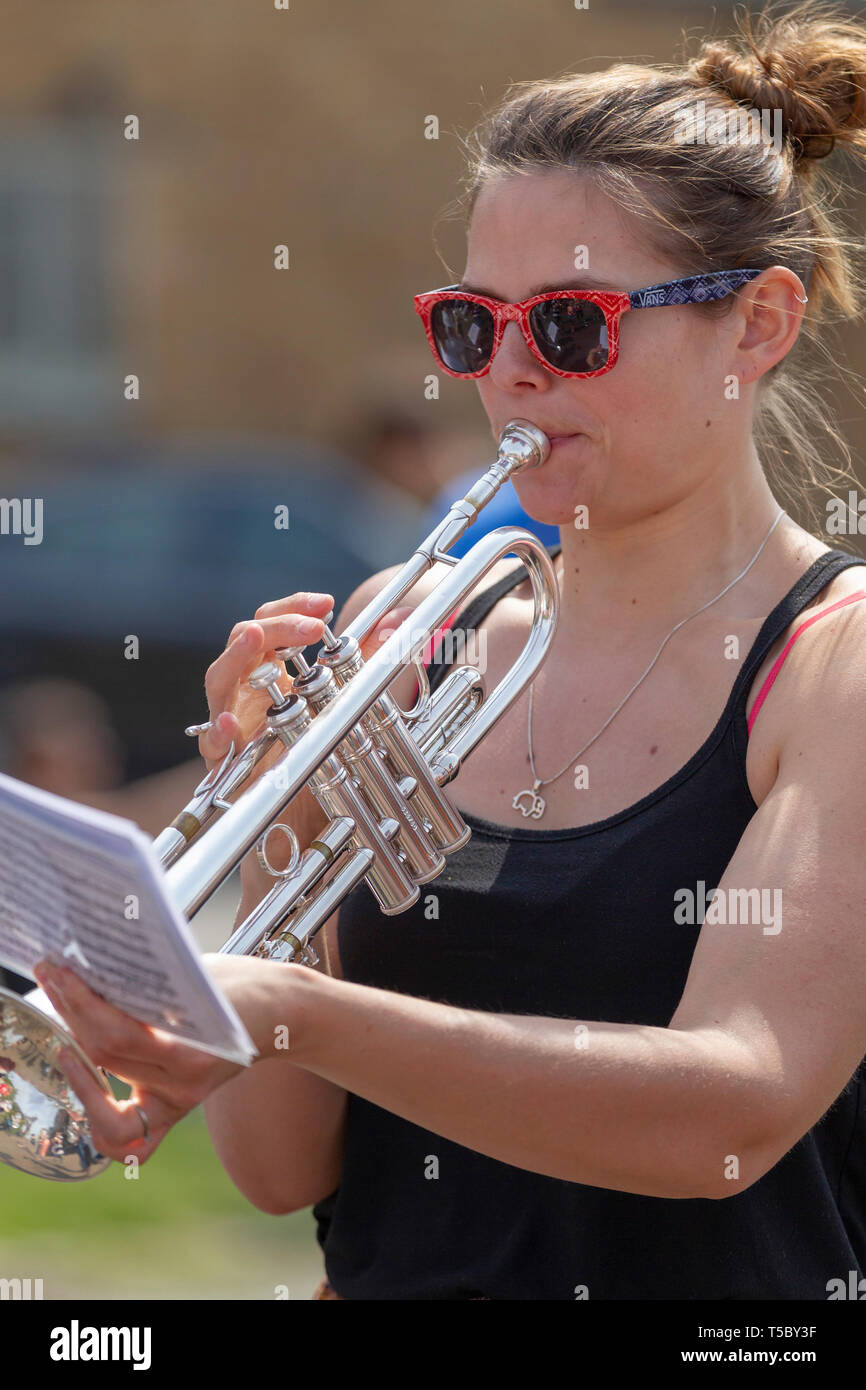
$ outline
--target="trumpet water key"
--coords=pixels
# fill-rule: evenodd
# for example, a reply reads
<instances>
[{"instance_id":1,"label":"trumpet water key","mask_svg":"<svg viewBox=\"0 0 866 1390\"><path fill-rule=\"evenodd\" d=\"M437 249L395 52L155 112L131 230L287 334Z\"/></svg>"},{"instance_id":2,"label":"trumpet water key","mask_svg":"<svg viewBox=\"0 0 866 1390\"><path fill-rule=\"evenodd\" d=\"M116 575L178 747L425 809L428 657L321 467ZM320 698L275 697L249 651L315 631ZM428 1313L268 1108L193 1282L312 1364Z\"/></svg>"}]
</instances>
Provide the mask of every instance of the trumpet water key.
<instances>
[{"instance_id":1,"label":"trumpet water key","mask_svg":"<svg viewBox=\"0 0 866 1390\"><path fill-rule=\"evenodd\" d=\"M153 843L173 899L188 917L194 916L252 848L274 881L270 890L224 944L222 952L315 964L314 935L356 886L364 881L384 914L402 914L418 900L421 886L442 872L446 856L464 846L471 832L444 791L467 757L529 684L549 651L557 620L558 592L552 563L544 545L528 531L510 525L486 533L458 560L448 552L506 480L516 472L543 464L551 447L545 434L528 420L512 420L501 434L496 458L367 607L338 636L325 624L323 643L311 666L300 648L282 650L252 673L249 684L272 697L263 725L245 747L229 752L199 785L189 803ZM0 1160L40 1176L69 1181L92 1177L110 1162L93 1151L79 1102L56 1065L57 1049L72 1042L38 990L23 999L0 989L0 1079L15 1089L19 1111L53 1134L75 1113L76 1161L63 1166L56 1155L39 1156L22 1134L0 1124ZM488 694L482 673L468 664L457 665L432 694L421 656L433 636L498 561L512 554L523 563L530 581L534 607L525 645L511 668ZM412 617L365 660L360 647L379 622L437 563L445 568L441 578L414 610ZM309 788L328 820L324 830L303 849L293 828L280 819L303 788ZM409 663L417 673L420 693L411 711L402 710L388 689ZM274 836L289 842L288 863L274 868ZM290 694L281 691L286 661L295 668ZM73 1051L105 1085L104 1078L73 1042ZM253 780L251 774L269 754L268 766Z\"/></svg>"}]
</instances>

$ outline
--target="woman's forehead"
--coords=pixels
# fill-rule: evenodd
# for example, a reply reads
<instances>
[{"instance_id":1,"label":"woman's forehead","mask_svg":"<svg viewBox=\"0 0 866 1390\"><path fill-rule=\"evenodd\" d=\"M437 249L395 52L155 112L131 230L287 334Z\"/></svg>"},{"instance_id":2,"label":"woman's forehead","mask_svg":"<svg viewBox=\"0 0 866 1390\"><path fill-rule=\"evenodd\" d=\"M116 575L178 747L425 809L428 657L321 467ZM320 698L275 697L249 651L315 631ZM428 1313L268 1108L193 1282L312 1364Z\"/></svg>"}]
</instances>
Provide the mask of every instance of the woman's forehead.
<instances>
[{"instance_id":1,"label":"woman's forehead","mask_svg":"<svg viewBox=\"0 0 866 1390\"><path fill-rule=\"evenodd\" d=\"M585 227L606 222L616 215L616 207L606 194L594 188L587 175L575 170L533 170L515 174L505 174L494 177L481 189L474 203L469 229L470 237L512 230L521 236L529 225L535 233L551 232L558 236L560 227Z\"/></svg>"},{"instance_id":2,"label":"woman's forehead","mask_svg":"<svg viewBox=\"0 0 866 1390\"><path fill-rule=\"evenodd\" d=\"M461 282L465 288L497 298L527 298L551 288L624 289L657 278L666 265L648 246L646 232L623 214L622 209L578 171L542 171L497 177L482 189L476 200L468 230L466 267Z\"/></svg>"}]
</instances>

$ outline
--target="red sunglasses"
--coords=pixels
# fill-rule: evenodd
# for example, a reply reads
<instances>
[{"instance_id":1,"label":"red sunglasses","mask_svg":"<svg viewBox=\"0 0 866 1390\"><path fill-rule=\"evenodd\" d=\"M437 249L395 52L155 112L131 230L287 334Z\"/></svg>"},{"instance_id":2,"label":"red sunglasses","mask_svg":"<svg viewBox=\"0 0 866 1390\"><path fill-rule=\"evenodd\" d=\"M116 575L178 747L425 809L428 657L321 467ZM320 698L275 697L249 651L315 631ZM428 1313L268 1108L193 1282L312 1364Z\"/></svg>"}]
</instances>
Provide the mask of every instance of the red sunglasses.
<instances>
[{"instance_id":1,"label":"red sunglasses","mask_svg":"<svg viewBox=\"0 0 866 1390\"><path fill-rule=\"evenodd\" d=\"M629 309L706 302L725 297L761 273L759 269L736 269L695 275L629 292L577 290L554 290L511 304L461 290L455 285L414 296L415 309L422 319L431 350L445 372L462 380L485 376L500 345L507 322L517 322L528 347L540 364L560 377L596 377L612 369L618 358L620 316Z\"/></svg>"}]
</instances>

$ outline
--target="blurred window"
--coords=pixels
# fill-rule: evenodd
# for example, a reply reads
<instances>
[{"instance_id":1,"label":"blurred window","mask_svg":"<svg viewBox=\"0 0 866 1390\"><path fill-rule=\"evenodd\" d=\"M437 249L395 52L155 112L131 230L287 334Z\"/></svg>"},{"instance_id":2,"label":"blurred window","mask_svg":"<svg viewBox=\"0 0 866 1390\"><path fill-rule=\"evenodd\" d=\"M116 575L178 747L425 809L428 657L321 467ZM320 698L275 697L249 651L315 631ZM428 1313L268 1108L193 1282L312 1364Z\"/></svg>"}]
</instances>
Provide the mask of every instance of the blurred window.
<instances>
[{"instance_id":1,"label":"blurred window","mask_svg":"<svg viewBox=\"0 0 866 1390\"><path fill-rule=\"evenodd\" d=\"M94 120L65 125L49 120L28 122L6 121L0 127L0 422L4 425L50 426L84 424L118 415L122 402L116 367L112 364L106 243L109 166L103 123Z\"/></svg>"}]
</instances>

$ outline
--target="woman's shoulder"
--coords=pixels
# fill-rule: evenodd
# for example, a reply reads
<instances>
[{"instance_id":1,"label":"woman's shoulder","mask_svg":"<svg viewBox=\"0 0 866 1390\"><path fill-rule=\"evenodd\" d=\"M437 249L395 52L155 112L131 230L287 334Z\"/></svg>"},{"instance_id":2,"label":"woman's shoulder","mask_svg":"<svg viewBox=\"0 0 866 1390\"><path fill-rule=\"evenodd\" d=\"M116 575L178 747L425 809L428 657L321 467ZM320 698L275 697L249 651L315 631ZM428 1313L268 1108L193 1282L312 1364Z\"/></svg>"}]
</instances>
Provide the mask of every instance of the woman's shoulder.
<instances>
[{"instance_id":1,"label":"woman's shoulder","mask_svg":"<svg viewBox=\"0 0 866 1390\"><path fill-rule=\"evenodd\" d=\"M837 614L844 620L856 618L861 622L866 616L866 603L858 614L853 611L859 607L854 597L866 590L866 561L854 553L834 546L797 526L791 525L788 537L787 573L788 597L795 599L787 626L778 633L757 674L757 685L792 639L801 631L811 633L812 639L806 643L799 641L788 648L791 654L784 659L793 674L803 663L804 653L816 646L814 638L821 634L828 636L837 629L836 620ZM795 601L798 587L819 562L823 562L827 568L817 571L818 587L806 602ZM832 560L846 558L852 561L833 572ZM822 583L821 578L826 574L830 574ZM822 622L810 621L822 617Z\"/></svg>"},{"instance_id":2,"label":"woman's shoulder","mask_svg":"<svg viewBox=\"0 0 866 1390\"><path fill-rule=\"evenodd\" d=\"M852 690L861 689L866 668L866 562L851 554L856 563L838 570L806 604L802 605L766 653L752 680L745 713L751 727L747 768L753 795L759 804L774 783L785 752L803 742L840 737L851 711L857 714L858 706L850 704ZM810 536L803 558L801 578L816 561L832 554L848 554Z\"/></svg>"},{"instance_id":3,"label":"woman's shoulder","mask_svg":"<svg viewBox=\"0 0 866 1390\"><path fill-rule=\"evenodd\" d=\"M866 557L861 557L851 550L836 547L805 531L801 562L802 578L818 560L830 563L831 559L846 559L850 562L837 570L819 589L805 605L801 606L782 637L784 641L810 618L834 608L840 601L866 590Z\"/></svg>"}]
</instances>

